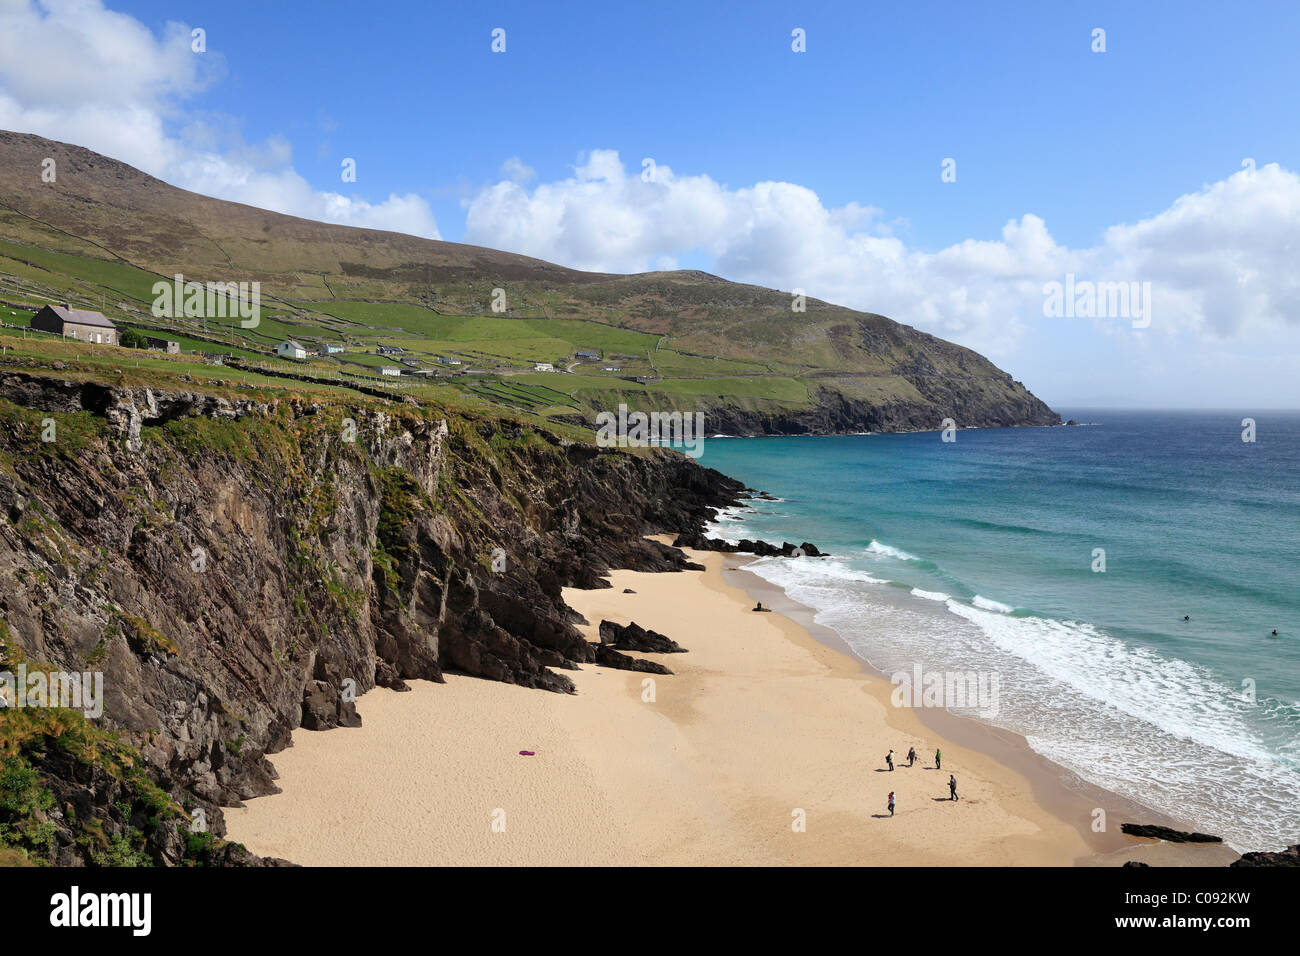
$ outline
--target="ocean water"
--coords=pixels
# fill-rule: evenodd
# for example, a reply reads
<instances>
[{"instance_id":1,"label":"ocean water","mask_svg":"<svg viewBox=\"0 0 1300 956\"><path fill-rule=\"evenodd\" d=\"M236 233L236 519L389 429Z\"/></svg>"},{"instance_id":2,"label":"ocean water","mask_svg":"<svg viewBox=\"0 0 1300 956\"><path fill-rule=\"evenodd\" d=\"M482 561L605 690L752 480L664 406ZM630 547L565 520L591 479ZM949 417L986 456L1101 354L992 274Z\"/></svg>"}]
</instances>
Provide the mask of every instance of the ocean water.
<instances>
[{"instance_id":1,"label":"ocean water","mask_svg":"<svg viewBox=\"0 0 1300 956\"><path fill-rule=\"evenodd\" d=\"M1095 783L1225 837L1237 850L1274 849L1300 839L1300 413L1070 411L1062 413L1085 424L1079 427L962 430L947 444L939 433L707 440L701 462L782 499L724 513L710 532L720 537L814 542L833 557L761 559L752 569L816 611L859 655L885 674L973 672L996 677L996 695L953 708L1021 733L1035 750ZM1256 420L1255 442L1244 442L1242 418Z\"/></svg>"}]
</instances>

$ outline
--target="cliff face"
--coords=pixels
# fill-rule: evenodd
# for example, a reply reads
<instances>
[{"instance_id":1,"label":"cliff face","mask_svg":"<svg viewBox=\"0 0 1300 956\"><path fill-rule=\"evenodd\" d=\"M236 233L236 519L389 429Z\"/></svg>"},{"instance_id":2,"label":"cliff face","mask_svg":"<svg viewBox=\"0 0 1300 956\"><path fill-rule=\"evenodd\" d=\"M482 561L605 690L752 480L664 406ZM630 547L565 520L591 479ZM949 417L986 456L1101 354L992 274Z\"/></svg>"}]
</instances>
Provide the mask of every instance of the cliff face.
<instances>
[{"instance_id":1,"label":"cliff face","mask_svg":"<svg viewBox=\"0 0 1300 956\"><path fill-rule=\"evenodd\" d=\"M1060 415L1027 391L985 401L972 400L961 388L936 383L947 401L940 403L898 401L886 403L874 403L852 398L834 390L822 389L816 393L816 404L810 409L745 409L724 405L709 407L704 411L707 433L744 437L770 435L831 435L864 432L902 432L942 429L943 417L952 417L958 427L1002 427L1061 424Z\"/></svg>"},{"instance_id":2,"label":"cliff face","mask_svg":"<svg viewBox=\"0 0 1300 956\"><path fill-rule=\"evenodd\" d=\"M10 772L0 779L0 846L53 862L258 862L210 837L224 834L220 807L276 790L269 755L288 745L291 730L355 723L354 697L377 685L401 689L406 679L440 680L444 668L554 691L573 690L564 670L593 659L559 593L563 586L597 587L610 566L669 571L684 566L682 553L643 540L646 532L690 532L740 490L740 485L675 453L633 454L573 443L511 420L434 415L414 408L276 401L114 386L0 372L0 655L0 667L104 673L104 714L93 722L59 711L0 711L0 751ZM187 818L201 808L212 836L188 834Z\"/></svg>"}]
</instances>

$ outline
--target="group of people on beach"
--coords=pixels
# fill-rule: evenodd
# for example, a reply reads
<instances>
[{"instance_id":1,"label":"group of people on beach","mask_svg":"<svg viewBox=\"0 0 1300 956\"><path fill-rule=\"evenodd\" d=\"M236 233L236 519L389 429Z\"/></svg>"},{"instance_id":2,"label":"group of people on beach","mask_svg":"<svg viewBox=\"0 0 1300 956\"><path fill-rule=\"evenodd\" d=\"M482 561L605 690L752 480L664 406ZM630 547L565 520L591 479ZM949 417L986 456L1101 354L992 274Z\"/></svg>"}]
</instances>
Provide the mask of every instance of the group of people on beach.
<instances>
[{"instance_id":1,"label":"group of people on beach","mask_svg":"<svg viewBox=\"0 0 1300 956\"><path fill-rule=\"evenodd\" d=\"M949 780L950 800L955 801L959 800L957 789L957 782L954 775L950 774ZM892 791L888 793L887 806L890 818L894 816L896 805L896 794ZM915 748L910 746L907 756L907 767L912 767L918 758ZM895 770L893 757L895 751L891 748L884 758L890 773ZM934 757L936 770L941 769L942 763L942 754L940 749L936 748Z\"/></svg>"}]
</instances>

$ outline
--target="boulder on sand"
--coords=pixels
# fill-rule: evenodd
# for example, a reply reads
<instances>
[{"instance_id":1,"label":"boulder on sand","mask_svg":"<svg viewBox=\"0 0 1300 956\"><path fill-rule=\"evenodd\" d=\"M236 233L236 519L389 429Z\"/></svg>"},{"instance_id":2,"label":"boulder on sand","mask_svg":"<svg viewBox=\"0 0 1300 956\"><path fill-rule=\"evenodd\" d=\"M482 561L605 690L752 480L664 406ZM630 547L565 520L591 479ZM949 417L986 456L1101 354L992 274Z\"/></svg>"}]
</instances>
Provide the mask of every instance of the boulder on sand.
<instances>
[{"instance_id":1,"label":"boulder on sand","mask_svg":"<svg viewBox=\"0 0 1300 956\"><path fill-rule=\"evenodd\" d=\"M633 622L625 626L606 620L602 620L599 627L600 643L622 650L656 653L683 653L687 650L660 633L645 629Z\"/></svg>"}]
</instances>

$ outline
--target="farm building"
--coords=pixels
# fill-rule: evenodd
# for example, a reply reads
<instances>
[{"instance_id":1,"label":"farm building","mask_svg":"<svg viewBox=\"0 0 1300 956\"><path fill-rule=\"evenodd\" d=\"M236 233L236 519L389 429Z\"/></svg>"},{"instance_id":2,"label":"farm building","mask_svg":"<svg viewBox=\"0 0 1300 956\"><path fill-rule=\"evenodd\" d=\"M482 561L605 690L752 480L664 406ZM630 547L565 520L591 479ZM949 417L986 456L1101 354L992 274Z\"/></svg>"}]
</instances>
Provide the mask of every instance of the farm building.
<instances>
[{"instance_id":1,"label":"farm building","mask_svg":"<svg viewBox=\"0 0 1300 956\"><path fill-rule=\"evenodd\" d=\"M381 375L386 376L397 377L401 376L402 372L401 368L392 366L385 366L380 368Z\"/></svg>"},{"instance_id":2,"label":"farm building","mask_svg":"<svg viewBox=\"0 0 1300 956\"><path fill-rule=\"evenodd\" d=\"M31 328L94 344L116 344L116 326L100 312L74 309L70 305L58 306L46 305L31 319Z\"/></svg>"},{"instance_id":3,"label":"farm building","mask_svg":"<svg viewBox=\"0 0 1300 956\"><path fill-rule=\"evenodd\" d=\"M610 372L618 372L622 370L621 366L617 366L607 365L609 366L604 366L603 371Z\"/></svg>"},{"instance_id":4,"label":"farm building","mask_svg":"<svg viewBox=\"0 0 1300 956\"><path fill-rule=\"evenodd\" d=\"M552 372L555 370L552 363L539 362L534 364L534 371L541 372Z\"/></svg>"},{"instance_id":5,"label":"farm building","mask_svg":"<svg viewBox=\"0 0 1300 956\"><path fill-rule=\"evenodd\" d=\"M276 352L277 356L295 359L305 359L307 355L307 351L304 346L292 340L287 340L276 345Z\"/></svg>"},{"instance_id":6,"label":"farm building","mask_svg":"<svg viewBox=\"0 0 1300 956\"><path fill-rule=\"evenodd\" d=\"M438 356L436 360L442 364L450 366L460 366L462 363L460 359L449 356Z\"/></svg>"},{"instance_id":7,"label":"farm building","mask_svg":"<svg viewBox=\"0 0 1300 956\"><path fill-rule=\"evenodd\" d=\"M164 351L169 354L179 354L180 350L180 343L177 341L147 336L146 340L150 348Z\"/></svg>"},{"instance_id":8,"label":"farm building","mask_svg":"<svg viewBox=\"0 0 1300 956\"><path fill-rule=\"evenodd\" d=\"M586 359L599 360L601 357L599 353L590 351L577 351L574 357L581 359Z\"/></svg>"},{"instance_id":9,"label":"farm building","mask_svg":"<svg viewBox=\"0 0 1300 956\"><path fill-rule=\"evenodd\" d=\"M326 343L319 347L318 354L322 356L329 356L337 354L341 354L345 351L344 346L331 344Z\"/></svg>"}]
</instances>

